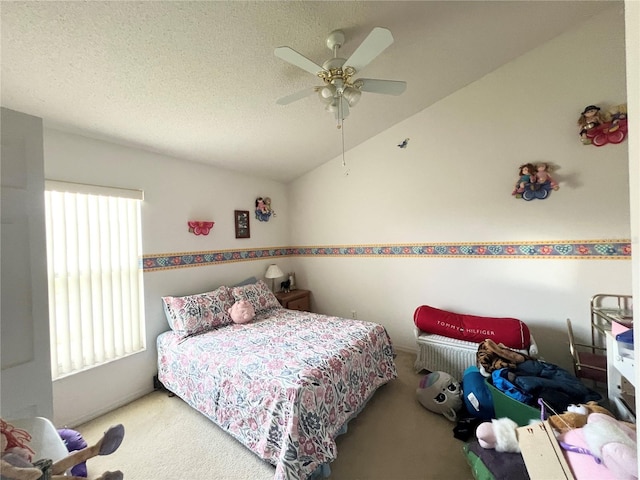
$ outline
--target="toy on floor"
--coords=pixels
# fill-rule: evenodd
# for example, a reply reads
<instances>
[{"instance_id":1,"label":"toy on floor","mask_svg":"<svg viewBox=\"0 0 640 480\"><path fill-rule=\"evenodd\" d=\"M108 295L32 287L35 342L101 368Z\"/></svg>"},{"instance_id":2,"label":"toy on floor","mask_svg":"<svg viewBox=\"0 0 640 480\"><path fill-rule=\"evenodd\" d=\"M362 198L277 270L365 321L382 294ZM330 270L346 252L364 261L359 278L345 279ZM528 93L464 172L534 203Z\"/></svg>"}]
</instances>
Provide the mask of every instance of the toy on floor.
<instances>
[{"instance_id":1,"label":"toy on floor","mask_svg":"<svg viewBox=\"0 0 640 480\"><path fill-rule=\"evenodd\" d=\"M48 472L46 478L53 480L84 480L84 477L72 476L66 476L65 472L72 467L98 455L108 455L116 451L122 442L124 435L124 426L120 424L109 428L104 435L95 445L76 451L56 462L39 460L36 464L32 463L35 452L27 445L31 438L28 432L16 428L0 419L1 428L0 433L1 450L0 469L3 480L37 480L43 477L43 471ZM109 471L105 472L94 480L123 480L123 473L119 470L113 472Z\"/></svg>"},{"instance_id":2,"label":"toy on floor","mask_svg":"<svg viewBox=\"0 0 640 480\"><path fill-rule=\"evenodd\" d=\"M518 424L512 420L505 417L506 418L493 419L489 422L484 422L479 425L476 430L476 436L481 447L487 449L494 449L499 452L511 452L515 453L520 452L516 431Z\"/></svg>"},{"instance_id":3,"label":"toy on floor","mask_svg":"<svg viewBox=\"0 0 640 480\"><path fill-rule=\"evenodd\" d=\"M594 401L591 401L585 404L575 405L569 405L566 412L561 414L551 415L548 419L550 425L558 432L563 433L571 429L584 427L587 424L588 416L594 413L599 413L607 415L613 418L613 415L605 408L601 406Z\"/></svg>"},{"instance_id":4,"label":"toy on floor","mask_svg":"<svg viewBox=\"0 0 640 480\"><path fill-rule=\"evenodd\" d=\"M604 414L594 413L588 416L587 423L583 428L585 438L592 454L601 460L606 467L620 480L633 479L638 478L637 452L636 441L636 432L626 424Z\"/></svg>"},{"instance_id":5,"label":"toy on floor","mask_svg":"<svg viewBox=\"0 0 640 480\"><path fill-rule=\"evenodd\" d=\"M436 371L428 374L423 377L416 392L419 401L421 405L432 412L441 414L451 421L456 421L463 404L462 393L459 382L454 379L450 374L440 371Z\"/></svg>"},{"instance_id":6,"label":"toy on floor","mask_svg":"<svg viewBox=\"0 0 640 480\"><path fill-rule=\"evenodd\" d=\"M79 432L72 429L65 428L61 429L58 429L58 433L64 442L67 449L70 453L76 451L81 450L87 447L87 443ZM86 462L75 465L70 471L72 475L85 478L88 476Z\"/></svg>"},{"instance_id":7,"label":"toy on floor","mask_svg":"<svg viewBox=\"0 0 640 480\"><path fill-rule=\"evenodd\" d=\"M636 433L633 425L616 419L604 413L592 413L587 418L585 427L572 429L560 435L558 439L561 445L565 450L572 469L576 474L576 478L596 478L604 480L632 480L638 478L637 454L636 445Z\"/></svg>"}]
</instances>

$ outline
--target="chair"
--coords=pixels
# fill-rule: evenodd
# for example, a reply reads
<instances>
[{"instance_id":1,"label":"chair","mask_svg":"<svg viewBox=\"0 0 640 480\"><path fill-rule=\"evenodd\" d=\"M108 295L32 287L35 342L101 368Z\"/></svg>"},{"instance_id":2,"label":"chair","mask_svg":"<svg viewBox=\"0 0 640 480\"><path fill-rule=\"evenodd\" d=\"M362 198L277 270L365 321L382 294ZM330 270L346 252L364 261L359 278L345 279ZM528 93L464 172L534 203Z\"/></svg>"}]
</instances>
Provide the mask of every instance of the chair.
<instances>
[{"instance_id":1,"label":"chair","mask_svg":"<svg viewBox=\"0 0 640 480\"><path fill-rule=\"evenodd\" d=\"M580 379L587 379L595 382L607 384L607 359L606 354L596 353L596 350L606 352L606 348L590 344L577 343L574 337L570 319L567 319L567 328L569 340L569 345L570 351L573 361L575 376ZM578 347L588 349L588 351L579 351Z\"/></svg>"}]
</instances>

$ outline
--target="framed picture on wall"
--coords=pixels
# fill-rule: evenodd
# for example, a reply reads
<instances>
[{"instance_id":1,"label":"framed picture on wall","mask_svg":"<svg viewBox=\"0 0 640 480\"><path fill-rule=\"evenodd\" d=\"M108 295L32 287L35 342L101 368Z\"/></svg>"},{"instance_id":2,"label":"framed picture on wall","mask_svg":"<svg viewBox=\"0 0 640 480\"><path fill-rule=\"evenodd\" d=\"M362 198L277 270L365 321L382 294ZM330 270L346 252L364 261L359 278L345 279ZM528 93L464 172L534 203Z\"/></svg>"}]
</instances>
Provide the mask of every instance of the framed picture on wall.
<instances>
[{"instance_id":1,"label":"framed picture on wall","mask_svg":"<svg viewBox=\"0 0 640 480\"><path fill-rule=\"evenodd\" d=\"M250 238L249 212L250 211L234 210L235 228L235 238Z\"/></svg>"}]
</instances>

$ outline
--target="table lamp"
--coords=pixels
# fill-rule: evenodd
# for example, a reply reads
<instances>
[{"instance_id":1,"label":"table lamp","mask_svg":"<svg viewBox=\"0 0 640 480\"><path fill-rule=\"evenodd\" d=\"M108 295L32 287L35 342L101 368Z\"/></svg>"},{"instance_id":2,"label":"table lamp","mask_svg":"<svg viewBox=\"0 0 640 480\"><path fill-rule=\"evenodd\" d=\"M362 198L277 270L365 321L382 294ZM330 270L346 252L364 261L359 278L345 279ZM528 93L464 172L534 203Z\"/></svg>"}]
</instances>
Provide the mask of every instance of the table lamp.
<instances>
[{"instance_id":1,"label":"table lamp","mask_svg":"<svg viewBox=\"0 0 640 480\"><path fill-rule=\"evenodd\" d=\"M265 278L270 279L271 279L272 286L272 290L275 294L274 284L274 280L275 278L279 278L284 276L284 274L279 267L275 264L271 264L268 268L265 274Z\"/></svg>"}]
</instances>

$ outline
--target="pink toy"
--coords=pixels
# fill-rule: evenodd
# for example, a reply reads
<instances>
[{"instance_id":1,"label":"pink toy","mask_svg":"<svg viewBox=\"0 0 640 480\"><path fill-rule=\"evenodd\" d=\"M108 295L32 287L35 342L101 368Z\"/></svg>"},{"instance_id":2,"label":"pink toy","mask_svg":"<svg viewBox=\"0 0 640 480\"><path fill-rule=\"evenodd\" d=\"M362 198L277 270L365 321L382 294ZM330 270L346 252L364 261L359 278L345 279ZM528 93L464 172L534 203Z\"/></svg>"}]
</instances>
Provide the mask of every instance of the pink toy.
<instances>
[{"instance_id":1,"label":"pink toy","mask_svg":"<svg viewBox=\"0 0 640 480\"><path fill-rule=\"evenodd\" d=\"M594 413L588 417L587 424L583 428L585 439L591 453L597 458L601 459L603 463L614 475L619 480L638 479L638 472L636 442L636 431L626 424L604 414Z\"/></svg>"},{"instance_id":2,"label":"pink toy","mask_svg":"<svg viewBox=\"0 0 640 480\"><path fill-rule=\"evenodd\" d=\"M520 452L516 431L518 425L512 420L508 418L501 418L499 419L494 419L489 422L482 423L477 427L476 436L481 447L487 449L494 449L499 452Z\"/></svg>"},{"instance_id":3,"label":"pink toy","mask_svg":"<svg viewBox=\"0 0 640 480\"><path fill-rule=\"evenodd\" d=\"M228 309L228 313L229 313L234 323L241 324L248 323L254 318L255 314L255 310L252 304L247 300L241 300L236 302L233 306Z\"/></svg>"},{"instance_id":4,"label":"pink toy","mask_svg":"<svg viewBox=\"0 0 640 480\"><path fill-rule=\"evenodd\" d=\"M592 413L588 416L587 423L584 427L571 429L559 436L558 440L565 451L565 456L576 478L597 478L601 480L632 480L638 478L636 446L636 432L631 426L608 415L600 413Z\"/></svg>"}]
</instances>

